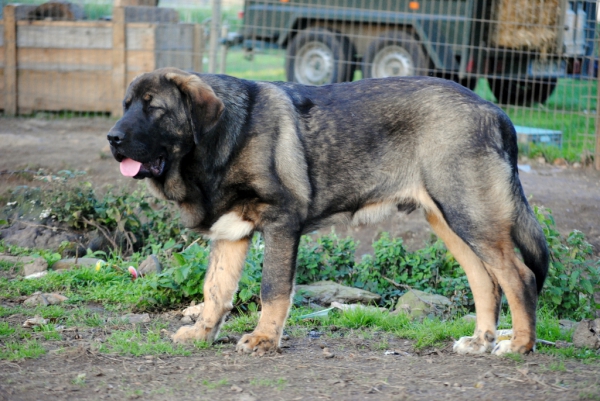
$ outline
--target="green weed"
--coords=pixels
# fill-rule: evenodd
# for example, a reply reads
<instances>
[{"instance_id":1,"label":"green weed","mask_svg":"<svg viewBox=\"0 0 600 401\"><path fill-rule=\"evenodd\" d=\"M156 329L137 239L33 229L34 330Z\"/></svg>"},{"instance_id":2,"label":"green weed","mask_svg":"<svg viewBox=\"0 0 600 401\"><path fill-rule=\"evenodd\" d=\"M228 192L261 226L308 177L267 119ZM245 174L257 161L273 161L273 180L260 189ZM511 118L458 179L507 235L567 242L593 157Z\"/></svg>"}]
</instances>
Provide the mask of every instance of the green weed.
<instances>
[{"instance_id":1,"label":"green weed","mask_svg":"<svg viewBox=\"0 0 600 401\"><path fill-rule=\"evenodd\" d=\"M225 386L229 384L227 379L223 379L218 381L219 382L210 382L210 381L205 379L205 380L202 381L202 384L209 389L215 389L220 387Z\"/></svg>"},{"instance_id":2,"label":"green weed","mask_svg":"<svg viewBox=\"0 0 600 401\"><path fill-rule=\"evenodd\" d=\"M111 353L117 353L123 355L143 356L144 355L157 355L162 354L187 356L192 355L190 351L182 346L173 344L171 340L161 338L160 331L156 330L150 330L144 333L141 332L140 327L134 330L115 331L107 338L105 343L100 348L100 352Z\"/></svg>"},{"instance_id":3,"label":"green weed","mask_svg":"<svg viewBox=\"0 0 600 401\"><path fill-rule=\"evenodd\" d=\"M28 358L36 358L42 355L46 352L40 343L36 340L28 340L24 342L10 341L5 343L4 345L0 346L0 360L4 359L9 360L18 360Z\"/></svg>"},{"instance_id":4,"label":"green weed","mask_svg":"<svg viewBox=\"0 0 600 401\"><path fill-rule=\"evenodd\" d=\"M0 322L0 337L6 337L11 335L15 333L15 329L9 326L8 322Z\"/></svg>"}]
</instances>

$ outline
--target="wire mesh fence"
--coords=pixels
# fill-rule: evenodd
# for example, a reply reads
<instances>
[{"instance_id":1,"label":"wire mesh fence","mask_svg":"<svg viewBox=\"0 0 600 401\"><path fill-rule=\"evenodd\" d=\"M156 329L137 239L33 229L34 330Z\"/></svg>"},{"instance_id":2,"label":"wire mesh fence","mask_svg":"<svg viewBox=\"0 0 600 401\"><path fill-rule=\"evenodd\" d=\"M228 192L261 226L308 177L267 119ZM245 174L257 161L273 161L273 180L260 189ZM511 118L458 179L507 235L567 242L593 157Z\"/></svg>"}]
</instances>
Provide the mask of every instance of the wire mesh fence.
<instances>
[{"instance_id":1,"label":"wire mesh fence","mask_svg":"<svg viewBox=\"0 0 600 401\"><path fill-rule=\"evenodd\" d=\"M238 0L222 0L219 54L213 56L217 71L248 79L293 81L313 85L399 75L428 75L453 80L501 106L515 123L522 152L530 156L581 164L594 162L600 170L600 136L596 127L598 119L598 29L596 1L541 0ZM157 7L156 0L80 1L70 3L34 3L11 8L4 0L0 46L0 106L6 114L52 113L58 117L91 113L118 114L127 83L139 73L166 66L206 72L209 68L209 43L212 0L161 0Z\"/></svg>"}]
</instances>

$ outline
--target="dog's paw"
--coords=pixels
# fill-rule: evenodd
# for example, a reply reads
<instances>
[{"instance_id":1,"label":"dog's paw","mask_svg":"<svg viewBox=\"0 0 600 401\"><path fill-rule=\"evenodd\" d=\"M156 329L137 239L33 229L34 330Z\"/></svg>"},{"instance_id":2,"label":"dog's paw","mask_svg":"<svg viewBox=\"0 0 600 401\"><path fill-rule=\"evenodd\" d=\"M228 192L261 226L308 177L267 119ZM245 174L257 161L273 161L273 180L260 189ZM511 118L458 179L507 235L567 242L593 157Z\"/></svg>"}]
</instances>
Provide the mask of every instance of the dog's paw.
<instances>
[{"instance_id":1,"label":"dog's paw","mask_svg":"<svg viewBox=\"0 0 600 401\"><path fill-rule=\"evenodd\" d=\"M511 340L502 340L496 345L492 351L492 355L494 355L499 356L514 352L512 349L512 344Z\"/></svg>"},{"instance_id":2,"label":"dog's paw","mask_svg":"<svg viewBox=\"0 0 600 401\"><path fill-rule=\"evenodd\" d=\"M236 349L238 353L246 353L259 356L262 356L267 353L272 352L280 352L278 344L278 339L272 336L269 336L265 334L251 333L243 336L237 344Z\"/></svg>"},{"instance_id":3,"label":"dog's paw","mask_svg":"<svg viewBox=\"0 0 600 401\"><path fill-rule=\"evenodd\" d=\"M193 326L184 326L180 328L176 333L171 336L172 340L176 343L183 343L190 342L198 340L211 341L212 339L210 335L211 333L205 329L195 325Z\"/></svg>"},{"instance_id":4,"label":"dog's paw","mask_svg":"<svg viewBox=\"0 0 600 401\"><path fill-rule=\"evenodd\" d=\"M531 352L535 351L535 345L531 346L530 344L535 343L534 341L526 345L520 345L522 346L517 345L511 340L502 340L496 345L492 351L492 355L499 356L511 353L518 354L528 354Z\"/></svg>"},{"instance_id":5,"label":"dog's paw","mask_svg":"<svg viewBox=\"0 0 600 401\"><path fill-rule=\"evenodd\" d=\"M474 336L475 337L462 337L454 343L453 349L455 353L462 354L481 354L489 352L493 347L495 343L486 341Z\"/></svg>"}]
</instances>

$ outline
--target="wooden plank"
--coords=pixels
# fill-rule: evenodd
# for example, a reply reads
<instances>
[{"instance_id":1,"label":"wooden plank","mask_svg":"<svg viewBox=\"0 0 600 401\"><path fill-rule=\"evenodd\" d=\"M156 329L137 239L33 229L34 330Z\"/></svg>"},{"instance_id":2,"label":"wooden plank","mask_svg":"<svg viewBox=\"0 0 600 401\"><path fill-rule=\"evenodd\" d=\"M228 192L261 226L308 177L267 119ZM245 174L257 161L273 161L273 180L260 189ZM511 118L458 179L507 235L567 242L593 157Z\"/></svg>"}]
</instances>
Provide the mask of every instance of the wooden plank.
<instances>
[{"instance_id":1,"label":"wooden plank","mask_svg":"<svg viewBox=\"0 0 600 401\"><path fill-rule=\"evenodd\" d=\"M8 5L4 7L4 55L5 59L4 72L4 111L5 115L16 115L18 111L17 63L17 43L15 11L15 5Z\"/></svg>"},{"instance_id":2,"label":"wooden plank","mask_svg":"<svg viewBox=\"0 0 600 401\"><path fill-rule=\"evenodd\" d=\"M192 65L193 71L198 72L203 72L203 58L205 41L204 36L204 31L203 27L199 24L194 24L193 35L193 50Z\"/></svg>"},{"instance_id":3,"label":"wooden plank","mask_svg":"<svg viewBox=\"0 0 600 401\"><path fill-rule=\"evenodd\" d=\"M111 21L48 21L43 20L39 21L18 21L17 24L20 30L22 26L43 27L55 27L78 28L106 28L111 29L112 25Z\"/></svg>"},{"instance_id":4,"label":"wooden plank","mask_svg":"<svg viewBox=\"0 0 600 401\"><path fill-rule=\"evenodd\" d=\"M18 83L20 90L18 99L20 112L25 113L40 110L58 111L63 110L109 112L114 105L114 97L110 84L112 76L112 71L89 72L91 71L68 72L20 70L19 71Z\"/></svg>"},{"instance_id":5,"label":"wooden plank","mask_svg":"<svg viewBox=\"0 0 600 401\"><path fill-rule=\"evenodd\" d=\"M126 81L126 33L124 11L123 7L115 7L113 10L113 55L112 59L113 63L112 84L113 95L111 113L114 117L118 117L122 115L122 102L125 92L127 82Z\"/></svg>"},{"instance_id":6,"label":"wooden plank","mask_svg":"<svg viewBox=\"0 0 600 401\"><path fill-rule=\"evenodd\" d=\"M156 42L155 39L155 33L156 25L146 24L146 26L131 26L134 24L126 24L126 36L127 50L154 50Z\"/></svg>"},{"instance_id":7,"label":"wooden plank","mask_svg":"<svg viewBox=\"0 0 600 401\"><path fill-rule=\"evenodd\" d=\"M0 94L4 93L4 86L5 81L4 76L4 70L2 69L0 69ZM0 95L0 110L3 110L4 108L5 100L5 96ZM3 54L3 49L0 49L0 53L1 51Z\"/></svg>"},{"instance_id":8,"label":"wooden plank","mask_svg":"<svg viewBox=\"0 0 600 401\"><path fill-rule=\"evenodd\" d=\"M144 50L146 51L138 50L128 50L126 55L127 65L127 72L136 74L153 71L156 67L155 62L155 55L154 51L150 50Z\"/></svg>"},{"instance_id":9,"label":"wooden plank","mask_svg":"<svg viewBox=\"0 0 600 401\"><path fill-rule=\"evenodd\" d=\"M112 50L98 49L62 49L40 48L21 48L18 52L17 62L20 69L33 70L62 71L82 71L111 70L113 66L112 61Z\"/></svg>"},{"instance_id":10,"label":"wooden plank","mask_svg":"<svg viewBox=\"0 0 600 401\"><path fill-rule=\"evenodd\" d=\"M58 25L58 21L54 22L46 22L46 25L25 25L19 24L19 33L17 43L17 47L60 48L109 49L112 47L112 30L110 26L91 26L87 27L83 26L68 26Z\"/></svg>"},{"instance_id":11,"label":"wooden plank","mask_svg":"<svg viewBox=\"0 0 600 401\"><path fill-rule=\"evenodd\" d=\"M181 24L179 25L159 25L156 29L156 36L157 40L156 47L156 62L157 68L172 66L183 69L194 69L193 57L194 39L194 27L190 24Z\"/></svg>"},{"instance_id":12,"label":"wooden plank","mask_svg":"<svg viewBox=\"0 0 600 401\"><path fill-rule=\"evenodd\" d=\"M114 7L122 7L143 6L157 6L158 2L157 0L115 0L114 3Z\"/></svg>"}]
</instances>

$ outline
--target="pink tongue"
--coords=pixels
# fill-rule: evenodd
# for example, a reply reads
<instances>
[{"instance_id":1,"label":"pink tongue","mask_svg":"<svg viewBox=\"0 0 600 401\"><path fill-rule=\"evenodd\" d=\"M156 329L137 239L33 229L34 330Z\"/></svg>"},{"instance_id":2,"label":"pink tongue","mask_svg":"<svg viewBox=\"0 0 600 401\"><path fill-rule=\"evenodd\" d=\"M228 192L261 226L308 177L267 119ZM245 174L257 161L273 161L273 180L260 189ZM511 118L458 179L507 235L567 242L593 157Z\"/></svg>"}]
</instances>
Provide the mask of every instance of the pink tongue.
<instances>
[{"instance_id":1,"label":"pink tongue","mask_svg":"<svg viewBox=\"0 0 600 401\"><path fill-rule=\"evenodd\" d=\"M137 161L127 158L120 163L120 170L121 172L124 176L133 177L139 173L141 167L141 163Z\"/></svg>"}]
</instances>

